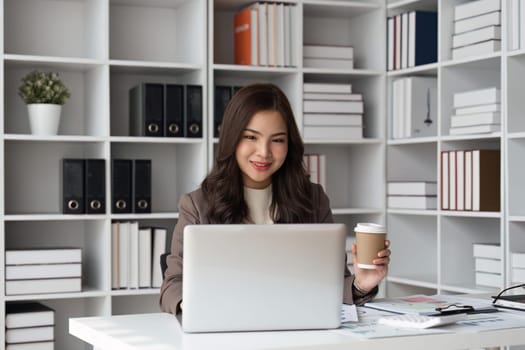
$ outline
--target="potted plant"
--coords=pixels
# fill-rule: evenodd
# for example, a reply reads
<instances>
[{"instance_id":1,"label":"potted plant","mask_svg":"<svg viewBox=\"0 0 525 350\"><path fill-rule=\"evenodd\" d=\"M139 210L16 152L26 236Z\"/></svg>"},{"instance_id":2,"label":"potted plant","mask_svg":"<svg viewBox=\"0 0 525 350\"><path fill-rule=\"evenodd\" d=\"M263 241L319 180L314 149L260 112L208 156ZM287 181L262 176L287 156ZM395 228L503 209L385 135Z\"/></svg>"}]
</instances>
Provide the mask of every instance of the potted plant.
<instances>
[{"instance_id":1,"label":"potted plant","mask_svg":"<svg viewBox=\"0 0 525 350\"><path fill-rule=\"evenodd\" d=\"M31 132L37 135L57 135L61 110L62 106L70 96L69 91L57 74L59 73L32 71L21 79L22 84L19 88L19 94L28 107Z\"/></svg>"}]
</instances>

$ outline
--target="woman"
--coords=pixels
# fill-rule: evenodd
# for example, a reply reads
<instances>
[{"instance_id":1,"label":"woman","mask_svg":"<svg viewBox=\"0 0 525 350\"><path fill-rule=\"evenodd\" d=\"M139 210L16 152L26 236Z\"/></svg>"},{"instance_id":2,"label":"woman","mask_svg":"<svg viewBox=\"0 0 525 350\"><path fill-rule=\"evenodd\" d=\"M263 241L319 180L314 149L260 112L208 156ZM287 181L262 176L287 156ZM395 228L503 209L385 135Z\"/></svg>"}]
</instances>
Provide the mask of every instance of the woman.
<instances>
[{"instance_id":1,"label":"woman","mask_svg":"<svg viewBox=\"0 0 525 350\"><path fill-rule=\"evenodd\" d=\"M257 224L280 223L329 223L333 221L328 199L321 186L311 183L303 164L304 146L290 105L285 95L277 86L270 84L254 84L243 88L236 93L225 109L215 165L198 190L182 196L179 203L179 219L174 231L170 254L167 259L167 268L161 288L160 304L162 311L176 313L181 310L182 294L182 266L183 228L189 224L237 224L246 223ZM387 248L379 252L374 263L378 269L366 270L355 267L355 277L346 268L345 277L344 303L361 304L375 296L378 284L386 275L391 253ZM356 248L353 244L352 251L355 260Z\"/></svg>"}]
</instances>

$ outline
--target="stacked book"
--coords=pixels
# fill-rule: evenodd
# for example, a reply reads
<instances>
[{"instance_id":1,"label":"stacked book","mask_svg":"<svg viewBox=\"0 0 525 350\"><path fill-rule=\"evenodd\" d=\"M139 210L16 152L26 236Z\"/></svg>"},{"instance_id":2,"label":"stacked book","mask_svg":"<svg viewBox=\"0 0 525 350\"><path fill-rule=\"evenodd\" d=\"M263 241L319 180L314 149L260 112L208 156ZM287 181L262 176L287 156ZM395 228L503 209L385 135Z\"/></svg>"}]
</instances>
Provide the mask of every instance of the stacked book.
<instances>
[{"instance_id":1,"label":"stacked book","mask_svg":"<svg viewBox=\"0 0 525 350\"><path fill-rule=\"evenodd\" d=\"M511 252L511 283L525 283L525 253L521 252Z\"/></svg>"},{"instance_id":2,"label":"stacked book","mask_svg":"<svg viewBox=\"0 0 525 350\"><path fill-rule=\"evenodd\" d=\"M326 190L326 155L322 154L304 154L303 159L304 164L306 169L310 176L310 181L313 183L319 184Z\"/></svg>"},{"instance_id":3,"label":"stacked book","mask_svg":"<svg viewBox=\"0 0 525 350\"><path fill-rule=\"evenodd\" d=\"M5 262L6 266L5 273L5 291L6 295L76 292L81 292L82 262L82 250L79 248L45 248L41 249L25 249L7 250L5 254Z\"/></svg>"},{"instance_id":4,"label":"stacked book","mask_svg":"<svg viewBox=\"0 0 525 350\"><path fill-rule=\"evenodd\" d=\"M456 59L473 56L492 53L500 50L501 46L501 0L479 0L463 3L455 6L454 11L454 32L452 36L452 58Z\"/></svg>"},{"instance_id":5,"label":"stacked book","mask_svg":"<svg viewBox=\"0 0 525 350\"><path fill-rule=\"evenodd\" d=\"M509 36L508 41L508 46L509 50L525 49L525 2L522 0L510 0L507 9L509 14L508 29Z\"/></svg>"},{"instance_id":6,"label":"stacked book","mask_svg":"<svg viewBox=\"0 0 525 350\"><path fill-rule=\"evenodd\" d=\"M298 59L297 54L293 49L296 45L295 40L297 37L294 32L298 22L298 8L294 4L269 2L257 2L241 10L234 15L234 64L262 66L297 66Z\"/></svg>"},{"instance_id":7,"label":"stacked book","mask_svg":"<svg viewBox=\"0 0 525 350\"><path fill-rule=\"evenodd\" d=\"M491 87L477 90L471 90L454 94L453 99L454 115L451 116L450 131L450 135L454 135L471 134L496 132L500 131L500 90L495 87Z\"/></svg>"},{"instance_id":8,"label":"stacked book","mask_svg":"<svg viewBox=\"0 0 525 350\"><path fill-rule=\"evenodd\" d=\"M499 244L473 243L473 255L475 262L475 281L476 285L500 288L503 286L503 279L502 270L503 268L501 247Z\"/></svg>"},{"instance_id":9,"label":"stacked book","mask_svg":"<svg viewBox=\"0 0 525 350\"><path fill-rule=\"evenodd\" d=\"M417 77L415 76L397 79L392 84L392 91L391 98L392 102L391 115L391 134L393 139L398 139L414 137L428 137L437 135L437 79L434 77Z\"/></svg>"},{"instance_id":10,"label":"stacked book","mask_svg":"<svg viewBox=\"0 0 525 350\"><path fill-rule=\"evenodd\" d=\"M387 68L389 71L408 68L431 63L437 62L437 13L433 12L416 11L412 11L392 16L387 19Z\"/></svg>"},{"instance_id":11,"label":"stacked book","mask_svg":"<svg viewBox=\"0 0 525 350\"><path fill-rule=\"evenodd\" d=\"M354 69L353 58L353 47L349 46L314 45L309 45L305 44L303 47L303 66L306 68L320 68L343 69Z\"/></svg>"},{"instance_id":12,"label":"stacked book","mask_svg":"<svg viewBox=\"0 0 525 350\"><path fill-rule=\"evenodd\" d=\"M437 182L417 181L390 181L387 185L387 196L388 208L397 209L437 209Z\"/></svg>"},{"instance_id":13,"label":"stacked book","mask_svg":"<svg viewBox=\"0 0 525 350\"><path fill-rule=\"evenodd\" d=\"M441 152L441 210L474 211L500 211L500 150L477 150L454 150Z\"/></svg>"},{"instance_id":14,"label":"stacked book","mask_svg":"<svg viewBox=\"0 0 525 350\"><path fill-rule=\"evenodd\" d=\"M54 350L54 344L55 310L37 302L22 302L20 303L6 303L6 313L5 324L6 330L5 337L6 345L5 350L21 350L25 349L46 350Z\"/></svg>"},{"instance_id":15,"label":"stacked book","mask_svg":"<svg viewBox=\"0 0 525 350\"><path fill-rule=\"evenodd\" d=\"M160 255L166 252L167 229L162 227L140 227L138 222L135 221L131 222L112 222L112 289L159 288L163 279L160 266Z\"/></svg>"},{"instance_id":16,"label":"stacked book","mask_svg":"<svg viewBox=\"0 0 525 350\"><path fill-rule=\"evenodd\" d=\"M303 136L307 139L359 139L363 138L363 117L364 107L363 98L361 94L352 93L352 85L340 83L304 83L303 88L303 114L304 118L303 123Z\"/></svg>"}]
</instances>

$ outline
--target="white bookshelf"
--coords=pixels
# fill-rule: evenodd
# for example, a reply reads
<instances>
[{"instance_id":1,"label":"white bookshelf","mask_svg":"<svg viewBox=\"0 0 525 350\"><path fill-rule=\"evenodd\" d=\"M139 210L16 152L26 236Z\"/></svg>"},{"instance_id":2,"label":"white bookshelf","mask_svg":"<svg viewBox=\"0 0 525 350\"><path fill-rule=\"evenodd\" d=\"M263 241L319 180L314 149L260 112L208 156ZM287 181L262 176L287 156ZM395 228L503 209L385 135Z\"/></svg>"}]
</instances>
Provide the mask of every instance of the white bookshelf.
<instances>
[{"instance_id":1,"label":"white bookshelf","mask_svg":"<svg viewBox=\"0 0 525 350\"><path fill-rule=\"evenodd\" d=\"M387 181L404 180L438 181L438 209L425 211L387 209L387 221L393 254L387 289L389 295L398 295L418 293L496 293L500 288L478 286L475 282L472 243L499 243L504 257L501 272L504 276L504 283L501 288L510 285L510 252L525 251L525 226L523 218L525 210L522 198L525 194L522 180L525 175L525 169L521 160L525 147L525 124L522 115L525 102L520 92L525 70L525 54L523 50L507 51L508 29L508 1L502 1L502 49L498 52L455 60L451 59L453 9L455 5L467 2L463 0L440 1L436 0L418 0L414 1L389 1L386 9L389 16L413 10L426 10L438 13L438 62L418 67L388 72L388 89L396 78L411 76L436 76L438 83L438 131L435 137L393 140L387 135ZM475 149L476 148L499 149L501 158L501 209L497 212L476 212L440 210L440 152L448 150ZM501 132L486 134L453 136L449 135L450 117L453 113L452 100L454 93L472 89L479 89L496 85L501 91ZM418 252L409 251L409 246L418 246ZM404 242L401 246L395 242Z\"/></svg>"}]
</instances>

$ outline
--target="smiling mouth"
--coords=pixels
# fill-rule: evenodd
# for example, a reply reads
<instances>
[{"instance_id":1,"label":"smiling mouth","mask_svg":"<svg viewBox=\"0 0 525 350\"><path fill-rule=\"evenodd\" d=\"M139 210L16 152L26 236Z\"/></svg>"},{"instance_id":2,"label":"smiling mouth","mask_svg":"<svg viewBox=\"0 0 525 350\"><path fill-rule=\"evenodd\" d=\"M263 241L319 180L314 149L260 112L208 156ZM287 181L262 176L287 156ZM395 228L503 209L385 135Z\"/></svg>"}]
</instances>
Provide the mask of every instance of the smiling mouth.
<instances>
[{"instance_id":1,"label":"smiling mouth","mask_svg":"<svg viewBox=\"0 0 525 350\"><path fill-rule=\"evenodd\" d=\"M256 162L252 161L251 163L256 170L266 170L270 167L272 163L264 162Z\"/></svg>"}]
</instances>

